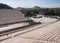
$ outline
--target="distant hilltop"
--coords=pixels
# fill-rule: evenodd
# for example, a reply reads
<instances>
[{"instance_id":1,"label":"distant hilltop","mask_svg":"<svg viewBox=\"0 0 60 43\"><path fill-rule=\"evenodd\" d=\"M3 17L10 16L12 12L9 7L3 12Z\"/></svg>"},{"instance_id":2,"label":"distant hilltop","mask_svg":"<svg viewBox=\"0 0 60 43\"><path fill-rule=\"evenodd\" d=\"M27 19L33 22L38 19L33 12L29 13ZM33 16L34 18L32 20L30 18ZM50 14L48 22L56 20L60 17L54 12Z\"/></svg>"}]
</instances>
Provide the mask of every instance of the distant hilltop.
<instances>
[{"instance_id":1,"label":"distant hilltop","mask_svg":"<svg viewBox=\"0 0 60 43\"><path fill-rule=\"evenodd\" d=\"M5 4L1 3L0 4L0 9L13 9L13 8Z\"/></svg>"}]
</instances>

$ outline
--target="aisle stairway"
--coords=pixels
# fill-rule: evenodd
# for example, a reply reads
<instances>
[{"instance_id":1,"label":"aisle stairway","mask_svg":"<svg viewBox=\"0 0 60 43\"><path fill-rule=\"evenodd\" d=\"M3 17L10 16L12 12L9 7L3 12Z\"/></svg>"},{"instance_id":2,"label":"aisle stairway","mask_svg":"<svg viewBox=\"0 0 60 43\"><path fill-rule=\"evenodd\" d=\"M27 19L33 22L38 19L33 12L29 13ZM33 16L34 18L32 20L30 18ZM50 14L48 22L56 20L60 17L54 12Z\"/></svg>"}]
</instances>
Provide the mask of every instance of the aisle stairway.
<instances>
[{"instance_id":1,"label":"aisle stairway","mask_svg":"<svg viewBox=\"0 0 60 43\"><path fill-rule=\"evenodd\" d=\"M3 43L60 43L60 21L57 22L49 25L43 26L45 27L40 27L40 29L38 26L40 26L40 25L36 25L36 26L35 29L30 31L24 32L26 33L19 34L16 36L12 36L12 38L2 41L0 42ZM37 29L36 27L37 27L38 27ZM25 29L25 31L26 31L26 30Z\"/></svg>"}]
</instances>

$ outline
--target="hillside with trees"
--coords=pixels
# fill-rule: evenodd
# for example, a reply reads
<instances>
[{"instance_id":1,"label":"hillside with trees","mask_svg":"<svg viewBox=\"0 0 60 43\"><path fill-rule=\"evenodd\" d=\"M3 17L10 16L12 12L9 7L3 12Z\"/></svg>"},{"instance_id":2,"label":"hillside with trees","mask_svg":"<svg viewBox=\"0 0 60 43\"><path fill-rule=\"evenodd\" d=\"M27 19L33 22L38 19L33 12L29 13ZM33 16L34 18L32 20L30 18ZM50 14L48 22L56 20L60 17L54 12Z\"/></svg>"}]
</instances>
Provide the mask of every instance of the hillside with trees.
<instances>
[{"instance_id":1,"label":"hillside with trees","mask_svg":"<svg viewBox=\"0 0 60 43\"><path fill-rule=\"evenodd\" d=\"M60 16L60 8L41 8L37 6L36 6L32 8L27 9L29 10L24 9L26 10L21 10L22 13L26 15L24 16L36 16L37 14L41 14L47 16Z\"/></svg>"}]
</instances>

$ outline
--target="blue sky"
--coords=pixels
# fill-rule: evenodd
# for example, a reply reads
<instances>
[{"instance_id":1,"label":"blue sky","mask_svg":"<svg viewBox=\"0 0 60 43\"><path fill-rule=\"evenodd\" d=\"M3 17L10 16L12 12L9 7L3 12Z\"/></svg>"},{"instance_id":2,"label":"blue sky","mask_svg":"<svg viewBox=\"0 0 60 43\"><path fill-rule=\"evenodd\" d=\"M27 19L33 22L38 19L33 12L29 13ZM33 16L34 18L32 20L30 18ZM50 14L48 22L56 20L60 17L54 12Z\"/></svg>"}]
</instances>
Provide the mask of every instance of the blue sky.
<instances>
[{"instance_id":1,"label":"blue sky","mask_svg":"<svg viewBox=\"0 0 60 43\"><path fill-rule=\"evenodd\" d=\"M60 7L60 0L0 0L0 3L3 3L15 8L16 7L27 7L25 8L30 7L36 6L45 7L50 7L48 8L56 7Z\"/></svg>"}]
</instances>

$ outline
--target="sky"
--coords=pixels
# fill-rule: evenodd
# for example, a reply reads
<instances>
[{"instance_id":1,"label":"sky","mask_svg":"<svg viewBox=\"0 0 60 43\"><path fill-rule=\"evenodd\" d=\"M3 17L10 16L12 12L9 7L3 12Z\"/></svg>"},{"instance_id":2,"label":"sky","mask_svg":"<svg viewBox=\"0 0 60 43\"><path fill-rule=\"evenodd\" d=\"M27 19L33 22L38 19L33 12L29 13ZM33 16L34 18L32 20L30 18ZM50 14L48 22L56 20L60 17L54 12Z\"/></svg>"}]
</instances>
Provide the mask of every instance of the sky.
<instances>
[{"instance_id":1,"label":"sky","mask_svg":"<svg viewBox=\"0 0 60 43\"><path fill-rule=\"evenodd\" d=\"M60 9L60 0L0 0L0 3L3 3L15 8L18 7L22 7L29 8L34 6L45 7L50 8L54 8L59 7Z\"/></svg>"}]
</instances>

